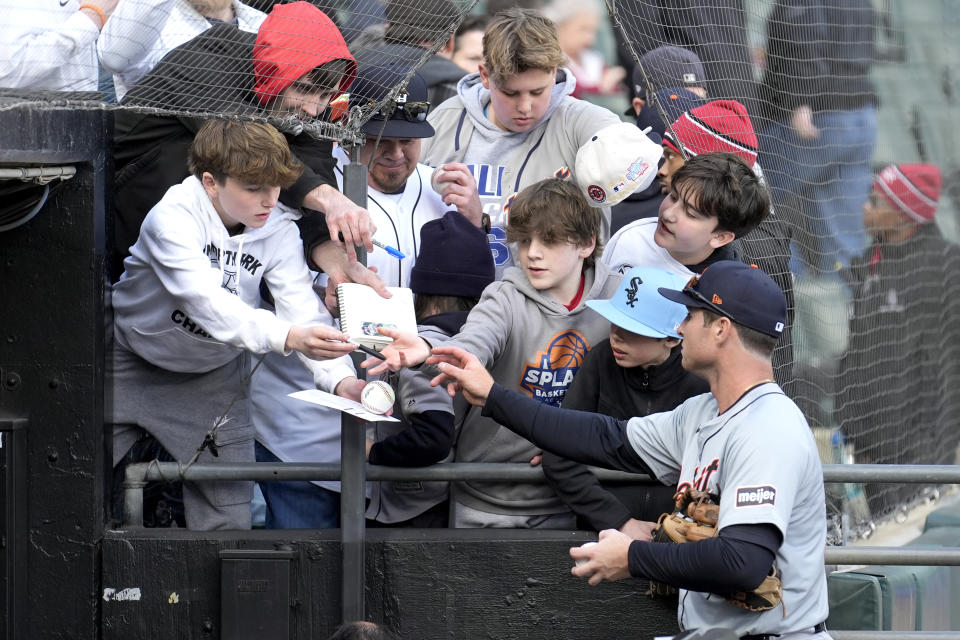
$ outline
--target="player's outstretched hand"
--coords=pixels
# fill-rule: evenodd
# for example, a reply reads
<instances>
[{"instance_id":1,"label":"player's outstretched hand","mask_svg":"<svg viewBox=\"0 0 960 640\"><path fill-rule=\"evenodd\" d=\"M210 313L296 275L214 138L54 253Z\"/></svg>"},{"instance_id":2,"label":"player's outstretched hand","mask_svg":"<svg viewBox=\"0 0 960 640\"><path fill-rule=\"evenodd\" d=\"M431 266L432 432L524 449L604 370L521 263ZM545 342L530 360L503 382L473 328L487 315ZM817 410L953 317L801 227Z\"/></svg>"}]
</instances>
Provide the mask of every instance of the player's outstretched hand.
<instances>
[{"instance_id":1,"label":"player's outstretched hand","mask_svg":"<svg viewBox=\"0 0 960 640\"><path fill-rule=\"evenodd\" d=\"M313 360L320 360L333 359L349 353L355 349L355 345L349 343L347 335L332 327L321 325L303 326L295 325L290 328L284 346L285 350L298 352Z\"/></svg>"},{"instance_id":2,"label":"player's outstretched hand","mask_svg":"<svg viewBox=\"0 0 960 640\"><path fill-rule=\"evenodd\" d=\"M587 547L572 547L569 552L574 561L587 560L573 567L571 571L574 576L588 579L588 583L593 587L605 580L610 581L617 581L630 577L628 566L628 558L629 548L632 540L629 536L614 529L609 529L599 532L598 544Z\"/></svg>"},{"instance_id":3,"label":"player's outstretched hand","mask_svg":"<svg viewBox=\"0 0 960 640\"><path fill-rule=\"evenodd\" d=\"M449 395L454 396L458 391L462 392L467 401L476 406L484 406L494 381L492 377L476 356L461 348L442 346L433 349L431 357L426 360L427 364L436 365L442 373L430 381L432 386L446 385Z\"/></svg>"},{"instance_id":4,"label":"player's outstretched hand","mask_svg":"<svg viewBox=\"0 0 960 640\"><path fill-rule=\"evenodd\" d=\"M444 204L454 207L474 225L480 228L483 211L482 204L479 197L477 184L473 175L465 164L459 163L448 163L436 168L434 180L441 189L439 193Z\"/></svg>"},{"instance_id":5,"label":"player's outstretched hand","mask_svg":"<svg viewBox=\"0 0 960 640\"><path fill-rule=\"evenodd\" d=\"M361 367L367 369L368 375L377 375L390 371L397 371L402 368L415 366L423 363L430 354L429 345L415 333L410 333L388 328L380 327L379 332L393 339L393 342L385 346L380 352L384 359L370 357L361 363Z\"/></svg>"}]
</instances>

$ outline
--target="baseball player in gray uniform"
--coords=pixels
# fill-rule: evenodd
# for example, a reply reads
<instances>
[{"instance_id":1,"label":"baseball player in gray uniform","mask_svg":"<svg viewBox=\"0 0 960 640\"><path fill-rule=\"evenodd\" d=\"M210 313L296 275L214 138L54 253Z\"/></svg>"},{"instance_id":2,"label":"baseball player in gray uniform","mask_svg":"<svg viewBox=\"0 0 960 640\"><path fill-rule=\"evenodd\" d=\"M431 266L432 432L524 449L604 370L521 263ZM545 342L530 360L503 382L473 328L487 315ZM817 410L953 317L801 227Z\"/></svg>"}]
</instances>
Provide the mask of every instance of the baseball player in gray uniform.
<instances>
[{"instance_id":1,"label":"baseball player in gray uniform","mask_svg":"<svg viewBox=\"0 0 960 640\"><path fill-rule=\"evenodd\" d=\"M495 384L476 358L460 348L438 347L431 361L444 373L433 380L435 384L449 383L487 415L541 447L580 462L652 475L665 484L676 484L679 493L690 487L719 496L719 517L716 536L689 544L655 543L650 535L635 540L616 530L601 531L596 546L571 548L570 555L579 562L571 571L591 584L642 576L680 589L678 618L681 629L727 628L746 640L829 640L824 621L829 613L824 565L825 505L821 464L813 436L801 411L773 380L770 356L786 322L786 300L776 283L760 270L736 261L720 261L709 267L682 290L658 289L663 297L685 305L689 313L677 331L682 337L682 365L709 381L711 392L689 399L673 411L620 421L604 416L543 406ZM782 603L762 612L747 611L731 602L730 595L755 589L772 570L782 581Z\"/></svg>"}]
</instances>

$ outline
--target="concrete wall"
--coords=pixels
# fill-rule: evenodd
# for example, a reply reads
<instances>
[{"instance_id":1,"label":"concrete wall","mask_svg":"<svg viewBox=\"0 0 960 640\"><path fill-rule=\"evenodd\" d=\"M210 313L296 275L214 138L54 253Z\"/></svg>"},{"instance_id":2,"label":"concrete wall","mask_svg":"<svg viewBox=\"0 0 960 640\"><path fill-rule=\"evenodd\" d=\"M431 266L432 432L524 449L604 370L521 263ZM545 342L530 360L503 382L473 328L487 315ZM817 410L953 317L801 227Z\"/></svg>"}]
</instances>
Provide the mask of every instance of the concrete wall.
<instances>
[{"instance_id":1,"label":"concrete wall","mask_svg":"<svg viewBox=\"0 0 960 640\"><path fill-rule=\"evenodd\" d=\"M525 638L576 639L627 637L645 638L676 633L676 599L654 600L642 594L647 585L641 580L592 587L569 573L572 564L566 549L590 539L585 532L496 531L492 530L370 530L366 559L366 619L384 623L404 640ZM259 606L250 599L242 616L259 607L273 620L262 625L264 629L288 625L290 640L323 640L340 622L340 557L339 532L251 532L241 537L236 535L144 530L140 532L109 532L103 544L103 587L110 590L102 604L103 640L179 638L221 639L221 549L290 550L289 585L272 584L263 590ZM288 586L289 594L283 614L277 615L272 592ZM258 580L249 575L246 588ZM266 640L263 632L251 636Z\"/></svg>"}]
</instances>

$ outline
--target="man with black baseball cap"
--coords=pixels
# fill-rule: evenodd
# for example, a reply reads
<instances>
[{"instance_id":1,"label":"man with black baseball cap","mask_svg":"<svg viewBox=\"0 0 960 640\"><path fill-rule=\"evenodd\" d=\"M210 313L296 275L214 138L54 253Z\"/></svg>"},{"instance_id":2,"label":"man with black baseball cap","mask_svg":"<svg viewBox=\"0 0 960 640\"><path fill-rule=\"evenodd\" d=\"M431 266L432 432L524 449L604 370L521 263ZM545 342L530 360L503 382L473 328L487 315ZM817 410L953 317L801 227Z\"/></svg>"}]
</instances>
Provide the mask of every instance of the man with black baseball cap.
<instances>
[{"instance_id":1,"label":"man with black baseball cap","mask_svg":"<svg viewBox=\"0 0 960 640\"><path fill-rule=\"evenodd\" d=\"M683 367L707 379L711 392L693 397L673 411L625 420L545 406L495 384L473 355L454 347L437 347L427 364L437 364L442 373L432 383L451 382L486 415L542 448L583 463L650 475L682 492L693 488L716 496L719 513L716 536L687 545L652 541L652 534L633 539L614 529L600 531L598 545L572 548L573 575L588 579L591 585L628 578L646 578L680 588L680 629L726 628L747 639L829 640L824 623L828 610L825 574L823 568L826 518L822 470L816 445L803 414L774 381L770 357L786 321L786 301L778 285L761 270L737 261L718 261L690 280L682 290L659 288L660 295L686 306L689 314L680 326ZM750 612L740 605L741 595L752 591L775 575L783 601Z\"/></svg>"},{"instance_id":2,"label":"man with black baseball cap","mask_svg":"<svg viewBox=\"0 0 960 640\"><path fill-rule=\"evenodd\" d=\"M377 257L378 250L369 255L369 264L378 266L378 272L388 286L406 286L419 242L419 228L427 221L440 218L449 210L457 210L476 226L481 226L482 208L473 176L464 164L452 163L435 168L420 163L421 141L434 135L435 131L426 118L431 108L426 83L418 72L413 74L395 97L384 102L393 88L403 83L409 69L403 66L379 67L361 67L349 94L349 110L376 108L373 117L360 127L367 141L355 150L336 148L338 185L342 186L343 166L354 160L368 166L368 209L378 230L377 240L398 249L409 258L403 259L393 258L383 265Z\"/></svg>"},{"instance_id":3,"label":"man with black baseball cap","mask_svg":"<svg viewBox=\"0 0 960 640\"><path fill-rule=\"evenodd\" d=\"M453 164L435 169L418 163L421 139L434 136L434 129L426 120L430 107L426 83L417 72L405 82L410 68L402 66L361 66L349 94L349 109L375 110L372 117L361 127L367 141L349 154L340 146L335 148L337 186L342 189L344 165L356 160L368 166L367 209L377 229L374 239L396 251L392 254L378 247L367 255L367 262L387 286L407 287L421 244L420 230L427 222L442 219L448 211L457 210L467 219L459 222L479 227L482 213L476 184L466 166ZM308 462L340 462L340 414L287 396L309 382L298 370L295 358L264 357L251 389L251 414L257 429L257 455L259 461ZM275 528L329 528L337 526L339 503L339 482L285 482L262 483L261 488L268 506L268 526ZM331 276L327 283L325 303L336 315L336 285L343 281ZM444 186L439 194L430 186L434 172L443 171ZM394 96L394 87L403 86Z\"/></svg>"}]
</instances>

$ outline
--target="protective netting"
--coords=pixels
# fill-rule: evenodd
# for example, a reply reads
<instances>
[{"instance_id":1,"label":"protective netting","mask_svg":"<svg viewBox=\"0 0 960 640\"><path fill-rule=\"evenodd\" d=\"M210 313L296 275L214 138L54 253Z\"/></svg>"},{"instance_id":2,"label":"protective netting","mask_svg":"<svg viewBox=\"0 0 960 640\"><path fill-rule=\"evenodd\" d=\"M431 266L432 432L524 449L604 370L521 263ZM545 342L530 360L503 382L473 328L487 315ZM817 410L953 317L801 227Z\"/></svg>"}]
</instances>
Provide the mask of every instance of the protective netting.
<instances>
[{"instance_id":1,"label":"protective netting","mask_svg":"<svg viewBox=\"0 0 960 640\"><path fill-rule=\"evenodd\" d=\"M75 0L43 0L27 3L0 0L0 88L20 90L0 100L0 109L29 102L37 108L120 108L158 115L217 117L268 121L286 132L306 132L319 139L355 142L359 129L387 102L394 99L413 73L445 45L477 0L400 0L386 4L376 0L355 0L339 2L232 2L224 0L111 0L86 3ZM309 100L347 87L342 77L356 73L357 64L380 71L367 75L367 82L388 89L381 98L347 112L346 95L333 102L325 115L311 111ZM352 58L356 60L337 66L337 59ZM102 98L87 92L104 90Z\"/></svg>"},{"instance_id":2,"label":"protective netting","mask_svg":"<svg viewBox=\"0 0 960 640\"><path fill-rule=\"evenodd\" d=\"M781 0L676 2L607 0L623 46L635 61L658 46L675 45L695 51L702 61L708 99L735 99L747 107L753 131L732 116L699 123L717 127L730 139L745 141L754 131L759 146L758 163L772 191L776 215L791 233L791 249L763 238L746 240L745 252L791 277L794 289L793 360L788 388L817 432L827 462L953 463L960 435L956 322L958 261L955 194L958 165L956 67L960 3L919 0ZM894 229L863 217L875 172L890 164L936 164L943 179L936 211L914 208L919 217L899 219ZM869 484L834 488L836 503L859 527L902 509L912 500L936 490L915 485ZM906 169L888 193L895 198L898 188L924 192L913 196L932 196L936 188L922 184L921 170ZM672 120L670 96L658 93L656 69L645 69L648 97ZM874 194L876 208L885 207L894 199Z\"/></svg>"},{"instance_id":3,"label":"protective netting","mask_svg":"<svg viewBox=\"0 0 960 640\"><path fill-rule=\"evenodd\" d=\"M805 411L828 460L891 463L953 463L957 450L960 373L955 306L960 303L960 261L953 243L960 235L956 209L960 155L960 73L960 0L606 0L616 39L619 62L626 70L627 97L644 98L668 124L681 114L677 106L726 99L744 104L744 114L727 105L684 125L710 128L730 145L752 147L773 196L776 215L742 241L742 251L779 281L792 297L792 340L777 347L777 378ZM305 130L319 138L348 141L444 44L478 0L344 0L313 3L334 19L336 35L312 13L289 13L271 25L263 12L278 11L271 0L251 1L235 27L202 20L190 0L120 0L98 38L97 10L81 8L79 0L0 1L0 86L21 90L0 101L0 109L27 101L41 108L123 108L163 115L268 119L284 129ZM277 98L297 77L343 52L339 33L360 65L382 69L380 84L391 89L383 99L348 112L342 99L325 118L306 117ZM870 197L874 173L889 164L936 165L943 180L935 210L921 210L906 239L876 221L867 233L863 205ZM834 496L856 523L885 516L923 494L919 484L835 487ZM698 102L686 103L654 67L640 67L638 87L631 69L646 54L666 44L697 53L703 65L682 88L703 88ZM46 88L88 92L103 86L111 78L120 104L89 93L28 93ZM897 184L930 200L934 194L909 175ZM567 15L570 9L557 0L543 8L553 16ZM879 193L874 202L887 206L894 200Z\"/></svg>"}]
</instances>

